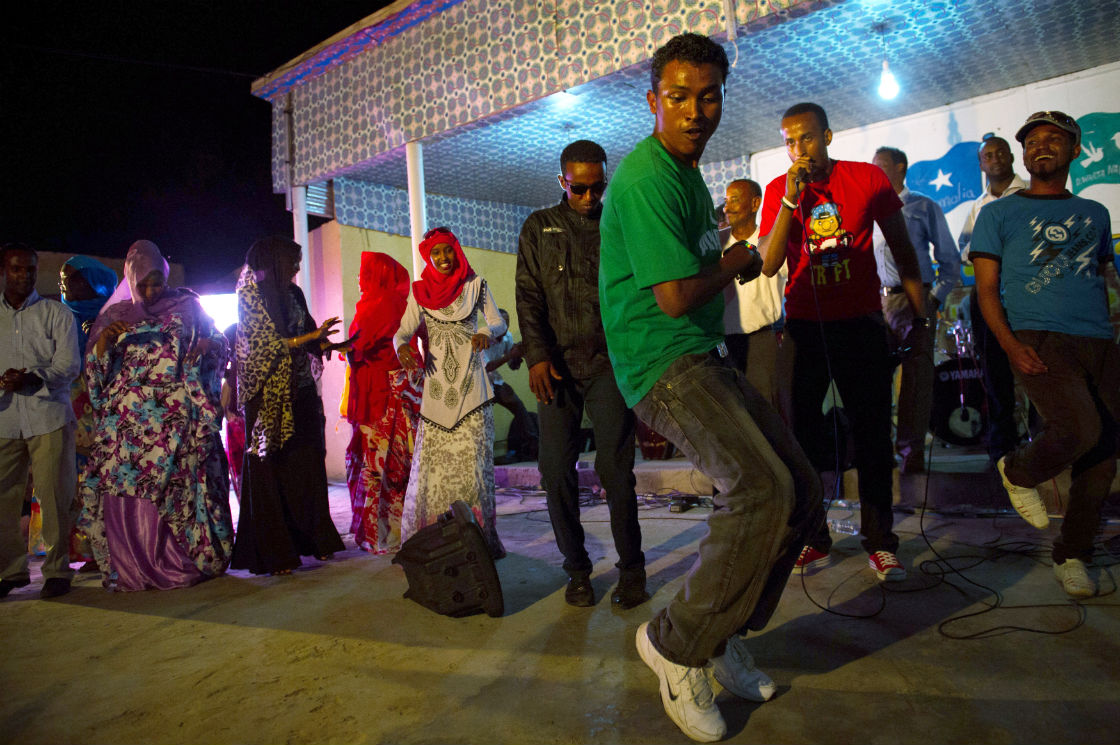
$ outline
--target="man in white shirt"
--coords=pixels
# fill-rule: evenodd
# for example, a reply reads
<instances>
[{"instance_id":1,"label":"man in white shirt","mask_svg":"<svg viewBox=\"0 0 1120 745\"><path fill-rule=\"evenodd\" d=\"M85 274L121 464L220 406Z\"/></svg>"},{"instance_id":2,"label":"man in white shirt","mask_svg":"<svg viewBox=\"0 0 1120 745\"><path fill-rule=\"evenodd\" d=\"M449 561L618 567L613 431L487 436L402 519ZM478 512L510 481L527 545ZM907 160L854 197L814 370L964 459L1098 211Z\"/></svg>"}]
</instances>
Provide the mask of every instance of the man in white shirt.
<instances>
[{"instance_id":1,"label":"man in white shirt","mask_svg":"<svg viewBox=\"0 0 1120 745\"><path fill-rule=\"evenodd\" d=\"M988 419L985 439L989 455L993 463L1015 448L1020 438L1017 424L1014 419L1015 383L1008 358L989 329L981 312L975 287L973 287L968 300L974 350L981 366L988 409ZM988 182L988 189L974 203L958 239L962 261L968 265L972 232L976 219L984 205L1026 188L1027 184L1013 171L1014 157L1007 141L997 136L986 136L978 152L979 167Z\"/></svg>"},{"instance_id":2,"label":"man in white shirt","mask_svg":"<svg viewBox=\"0 0 1120 745\"><path fill-rule=\"evenodd\" d=\"M30 582L26 539L20 536L19 518L30 470L42 511L44 539L50 546L41 569L45 581L39 597L54 598L70 591L69 544L72 505L76 494L74 415L70 401L70 387L80 370L77 326L72 312L58 301L41 297L36 291L38 254L24 244L9 244L0 251L5 287L0 297L0 378L0 598Z\"/></svg>"},{"instance_id":3,"label":"man in white shirt","mask_svg":"<svg viewBox=\"0 0 1120 745\"><path fill-rule=\"evenodd\" d=\"M513 417L509 430L506 455L495 457L495 464L500 465L536 459L538 454L538 426L515 391L502 377L498 368L507 364L511 370L517 370L524 360L521 342L514 343L509 329L510 317L506 309L498 309L507 325L507 332L485 351L486 370L494 391L494 403L505 407Z\"/></svg>"},{"instance_id":4,"label":"man in white shirt","mask_svg":"<svg viewBox=\"0 0 1120 745\"><path fill-rule=\"evenodd\" d=\"M783 318L783 296L788 270L784 264L774 277L761 276L748 283L734 282L724 288L725 309L724 322L728 350L734 366L745 373L748 380L775 408L787 423L791 422L790 382L792 370L789 345L783 345L780 336ZM724 252L739 241L745 241L753 247L758 246L759 232L756 216L762 202L762 189L754 180L740 179L727 184L724 211L730 226L723 238Z\"/></svg>"},{"instance_id":5,"label":"man in white shirt","mask_svg":"<svg viewBox=\"0 0 1120 745\"><path fill-rule=\"evenodd\" d=\"M884 316L896 347L903 352L897 410L895 449L901 458L900 473L920 473L925 471L924 455L925 435L929 428L934 373L933 354L933 338L928 317L916 318L901 288L898 271L881 232L875 227L874 247L882 291L881 299ZM902 209L911 241L915 248L923 284L927 291L927 311L932 317L959 281L960 269L959 254L941 207L928 196L909 190L904 183L909 161L906 154L897 148L879 147L871 161L883 170L904 205Z\"/></svg>"}]
</instances>

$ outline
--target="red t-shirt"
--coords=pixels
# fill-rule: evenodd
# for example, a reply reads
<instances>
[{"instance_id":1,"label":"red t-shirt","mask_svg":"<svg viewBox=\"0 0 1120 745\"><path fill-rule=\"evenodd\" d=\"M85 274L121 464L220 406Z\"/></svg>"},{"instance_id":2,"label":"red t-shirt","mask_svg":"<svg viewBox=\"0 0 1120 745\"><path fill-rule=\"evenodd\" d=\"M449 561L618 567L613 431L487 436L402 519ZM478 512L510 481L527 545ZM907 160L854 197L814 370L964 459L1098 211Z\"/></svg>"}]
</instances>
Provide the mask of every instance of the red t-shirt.
<instances>
[{"instance_id":1,"label":"red t-shirt","mask_svg":"<svg viewBox=\"0 0 1120 745\"><path fill-rule=\"evenodd\" d=\"M902 208L902 203L881 169L875 165L848 161L835 161L828 180L809 184L802 193L788 236L787 259L789 274L785 292L787 318L807 320L839 320L858 317L881 310L878 279L872 236L874 221L888 216ZM784 173L767 184L762 211L760 235L768 235L782 206L786 177Z\"/></svg>"}]
</instances>

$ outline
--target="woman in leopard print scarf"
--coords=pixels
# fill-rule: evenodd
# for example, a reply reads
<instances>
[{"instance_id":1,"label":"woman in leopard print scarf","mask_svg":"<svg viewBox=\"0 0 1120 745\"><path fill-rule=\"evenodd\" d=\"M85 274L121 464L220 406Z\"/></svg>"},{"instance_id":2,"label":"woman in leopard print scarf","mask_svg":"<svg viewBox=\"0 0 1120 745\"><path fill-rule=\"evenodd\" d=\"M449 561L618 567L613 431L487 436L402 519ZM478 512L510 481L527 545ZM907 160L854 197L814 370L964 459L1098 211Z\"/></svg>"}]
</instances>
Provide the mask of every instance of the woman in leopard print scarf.
<instances>
[{"instance_id":1,"label":"woman in leopard print scarf","mask_svg":"<svg viewBox=\"0 0 1120 745\"><path fill-rule=\"evenodd\" d=\"M301 250L298 244L281 236L258 240L249 250L238 285L239 324L235 351L238 369L238 403L245 416L246 452L242 476L241 510L231 567L258 573L287 574L301 564L300 556L312 555L323 561L344 547L330 516L325 465L324 413L315 382L322 372L322 353L341 346L329 342L340 319L333 317L318 327L310 314L302 291L292 281L299 269Z\"/></svg>"}]
</instances>

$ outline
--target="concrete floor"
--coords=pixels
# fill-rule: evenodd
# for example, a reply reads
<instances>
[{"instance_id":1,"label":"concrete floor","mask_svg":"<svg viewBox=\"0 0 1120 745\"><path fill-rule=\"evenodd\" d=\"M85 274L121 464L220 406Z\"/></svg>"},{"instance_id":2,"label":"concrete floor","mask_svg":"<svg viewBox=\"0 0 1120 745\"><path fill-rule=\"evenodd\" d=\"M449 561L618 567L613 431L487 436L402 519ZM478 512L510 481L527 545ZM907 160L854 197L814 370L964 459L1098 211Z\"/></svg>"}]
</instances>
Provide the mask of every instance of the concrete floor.
<instances>
[{"instance_id":1,"label":"concrete floor","mask_svg":"<svg viewBox=\"0 0 1120 745\"><path fill-rule=\"evenodd\" d=\"M401 568L352 548L326 564L311 560L291 577L255 577L238 571L190 589L130 594L107 594L91 576L77 578L73 592L57 601L38 601L38 579L0 603L0 743L688 743L662 711L655 677L636 656L634 630L681 587L709 513L705 506L674 514L665 495L644 498L641 519L653 600L629 612L612 611L608 595L617 578L605 506L594 502L583 511L599 603L592 609L571 608L563 602L564 576L540 493L506 487L500 497L498 526L510 555L498 564L507 608L504 617L446 618L402 598L406 585ZM752 637L753 655L780 687L776 698L765 704L748 703L723 692L717 697L733 743L1115 743L1120 712L1120 615L1112 572L1101 570L1102 596L1081 604L1070 603L1053 578L1047 550L1058 523L1039 533L1007 513L976 517L923 513L910 500L925 492L924 481L901 496L897 527L911 578L888 586L877 584L854 535L839 535L835 565L805 579L793 577L770 628ZM331 506L341 532L350 525L346 488L334 486ZM829 516L838 524L855 519L849 509L834 507ZM1120 539L1101 547L1097 564L1117 563L1106 549ZM928 493L952 479L933 472ZM1114 521L1106 526L1102 542L1120 532ZM974 479L972 505L984 501Z\"/></svg>"}]
</instances>

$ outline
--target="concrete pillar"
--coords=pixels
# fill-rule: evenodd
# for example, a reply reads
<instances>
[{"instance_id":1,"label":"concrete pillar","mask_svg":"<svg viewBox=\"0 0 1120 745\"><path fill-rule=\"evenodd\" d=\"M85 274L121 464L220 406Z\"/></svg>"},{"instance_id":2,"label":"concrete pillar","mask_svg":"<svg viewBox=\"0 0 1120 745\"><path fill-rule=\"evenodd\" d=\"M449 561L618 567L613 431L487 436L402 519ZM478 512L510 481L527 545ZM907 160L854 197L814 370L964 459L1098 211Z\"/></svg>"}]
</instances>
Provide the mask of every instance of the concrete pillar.
<instances>
[{"instance_id":1,"label":"concrete pillar","mask_svg":"<svg viewBox=\"0 0 1120 745\"><path fill-rule=\"evenodd\" d=\"M306 204L306 186L295 186L291 186L291 199L293 222L293 240L301 246L301 267L298 277L298 283L309 303L310 302L311 292L311 263L308 236L308 226Z\"/></svg>"},{"instance_id":2,"label":"concrete pillar","mask_svg":"<svg viewBox=\"0 0 1120 745\"><path fill-rule=\"evenodd\" d=\"M423 167L422 144L418 141L406 142L406 161L410 216L410 224L413 264L413 280L419 279L424 264L419 252L419 246L423 235L427 228L426 202Z\"/></svg>"}]
</instances>

